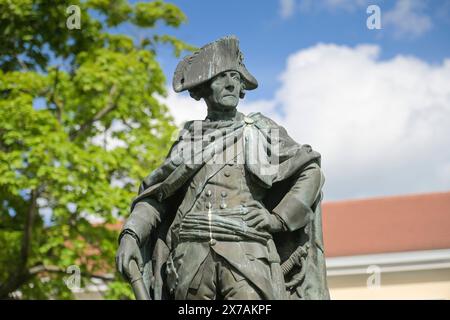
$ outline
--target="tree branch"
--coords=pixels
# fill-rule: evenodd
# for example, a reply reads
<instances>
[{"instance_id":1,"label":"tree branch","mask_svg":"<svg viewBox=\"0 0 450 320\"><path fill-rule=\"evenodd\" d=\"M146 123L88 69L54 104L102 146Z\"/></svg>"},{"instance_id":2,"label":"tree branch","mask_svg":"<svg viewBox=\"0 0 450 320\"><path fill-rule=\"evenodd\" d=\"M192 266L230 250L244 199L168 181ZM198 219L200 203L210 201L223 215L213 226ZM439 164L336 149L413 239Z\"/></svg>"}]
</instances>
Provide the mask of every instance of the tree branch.
<instances>
[{"instance_id":1,"label":"tree branch","mask_svg":"<svg viewBox=\"0 0 450 320\"><path fill-rule=\"evenodd\" d=\"M94 122L98 121L106 115L117 107L117 102L120 96L120 93L116 95L117 90L117 86L113 85L110 90L108 100L109 100L106 106L101 110L91 119L82 124L79 129L75 131L75 130L70 133L70 140L73 140L92 126Z\"/></svg>"},{"instance_id":2,"label":"tree branch","mask_svg":"<svg viewBox=\"0 0 450 320\"><path fill-rule=\"evenodd\" d=\"M52 266L38 265L29 269L29 274L32 275L36 275L40 273L47 272L51 273L68 274L65 270L60 268L56 266ZM114 280L114 276L110 275L102 275L85 272L81 272L80 275L81 276L88 278L95 278L100 279L106 281L112 281Z\"/></svg>"},{"instance_id":3,"label":"tree branch","mask_svg":"<svg viewBox=\"0 0 450 320\"><path fill-rule=\"evenodd\" d=\"M16 55L15 57L19 63L22 68L27 72L29 71L28 67L26 65L20 57Z\"/></svg>"},{"instance_id":4,"label":"tree branch","mask_svg":"<svg viewBox=\"0 0 450 320\"><path fill-rule=\"evenodd\" d=\"M121 119L124 125L130 129L130 130L134 130L134 129L131 124L129 124L125 118L125 117L122 116Z\"/></svg>"},{"instance_id":5,"label":"tree branch","mask_svg":"<svg viewBox=\"0 0 450 320\"><path fill-rule=\"evenodd\" d=\"M53 89L51 93L50 100L55 106L56 108L56 112L58 121L61 125L62 121L63 105L59 102L57 100L56 96L56 92L59 80L59 67L57 67L56 70L55 81L54 79Z\"/></svg>"}]
</instances>

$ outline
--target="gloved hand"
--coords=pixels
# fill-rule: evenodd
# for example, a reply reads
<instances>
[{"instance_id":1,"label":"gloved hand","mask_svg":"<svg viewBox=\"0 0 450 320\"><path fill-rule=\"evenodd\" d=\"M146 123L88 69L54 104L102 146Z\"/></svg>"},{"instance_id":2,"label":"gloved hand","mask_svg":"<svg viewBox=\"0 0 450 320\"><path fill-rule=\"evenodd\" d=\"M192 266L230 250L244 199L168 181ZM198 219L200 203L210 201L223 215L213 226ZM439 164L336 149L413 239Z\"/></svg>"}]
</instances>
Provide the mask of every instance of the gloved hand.
<instances>
[{"instance_id":1,"label":"gloved hand","mask_svg":"<svg viewBox=\"0 0 450 320\"><path fill-rule=\"evenodd\" d=\"M245 216L245 218L247 225L254 228L258 230L266 230L271 233L279 232L283 230L283 224L280 219L277 218L275 214L269 213L266 208L256 201L255 203L261 210L253 210Z\"/></svg>"},{"instance_id":2,"label":"gloved hand","mask_svg":"<svg viewBox=\"0 0 450 320\"><path fill-rule=\"evenodd\" d=\"M129 263L131 259L135 260L138 266L141 273L143 272L143 260L141 252L137 242L135 238L129 234L124 234L120 242L119 248L116 255L116 266L118 270L122 275L125 279L129 280L130 276Z\"/></svg>"}]
</instances>

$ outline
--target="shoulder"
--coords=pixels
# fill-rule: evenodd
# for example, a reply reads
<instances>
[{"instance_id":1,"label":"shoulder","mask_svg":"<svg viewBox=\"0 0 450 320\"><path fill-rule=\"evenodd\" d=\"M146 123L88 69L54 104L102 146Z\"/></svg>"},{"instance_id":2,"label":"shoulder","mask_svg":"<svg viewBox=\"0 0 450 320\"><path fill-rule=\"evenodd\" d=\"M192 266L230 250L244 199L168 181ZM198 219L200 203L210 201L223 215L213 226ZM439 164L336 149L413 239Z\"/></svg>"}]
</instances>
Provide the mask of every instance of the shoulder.
<instances>
[{"instance_id":1,"label":"shoulder","mask_svg":"<svg viewBox=\"0 0 450 320\"><path fill-rule=\"evenodd\" d=\"M188 131L192 130L192 128L195 122L198 121L202 121L200 120L192 120L184 122L180 131L180 133L184 131Z\"/></svg>"},{"instance_id":2,"label":"shoulder","mask_svg":"<svg viewBox=\"0 0 450 320\"><path fill-rule=\"evenodd\" d=\"M248 114L247 117L250 118L255 121L255 123L258 127L263 128L273 129L274 128L284 128L275 122L275 121L259 112L255 112Z\"/></svg>"},{"instance_id":3,"label":"shoulder","mask_svg":"<svg viewBox=\"0 0 450 320\"><path fill-rule=\"evenodd\" d=\"M287 130L281 125L280 125L272 119L266 116L259 112L255 112L257 113L251 113L247 116L255 121L255 124L258 129L263 131L267 131L272 133L276 133L282 140L284 139L288 139L292 140L289 136Z\"/></svg>"},{"instance_id":4,"label":"shoulder","mask_svg":"<svg viewBox=\"0 0 450 320\"><path fill-rule=\"evenodd\" d=\"M259 112L254 112L256 113L251 113L246 116L251 118L255 121L255 125L261 130L267 130L271 133L274 133L274 130L278 130L276 132L282 147L289 148L293 147L298 148L305 151L309 154L309 153L313 152L316 157L320 158L320 154L314 150L312 148L309 144L305 144L297 142L290 136L285 128L277 123L275 121Z\"/></svg>"}]
</instances>

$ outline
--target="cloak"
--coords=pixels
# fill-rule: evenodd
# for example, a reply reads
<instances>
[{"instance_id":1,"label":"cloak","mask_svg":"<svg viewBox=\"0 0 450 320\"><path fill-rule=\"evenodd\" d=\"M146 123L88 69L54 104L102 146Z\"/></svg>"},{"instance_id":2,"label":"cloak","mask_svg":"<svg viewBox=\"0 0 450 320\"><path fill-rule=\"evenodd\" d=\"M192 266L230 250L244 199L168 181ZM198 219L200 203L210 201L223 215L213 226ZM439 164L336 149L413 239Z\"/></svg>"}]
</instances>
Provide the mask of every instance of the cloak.
<instances>
[{"instance_id":1,"label":"cloak","mask_svg":"<svg viewBox=\"0 0 450 320\"><path fill-rule=\"evenodd\" d=\"M165 213L160 223L145 243L141 243L141 251L144 261L144 282L152 299L169 299L166 279L166 263L173 246L170 234L170 228L176 217L178 207L184 196L185 188L194 174L217 153L223 152L239 138L245 139L244 149L246 170L253 174L260 185L269 190L268 195L262 202L270 212L282 201L306 166L315 162L320 168L320 154L307 145L300 145L289 137L285 129L260 113L251 113L241 121L220 121L216 122L198 121L188 122L184 127L177 142L173 145L164 163L144 179L139 189L139 193L132 203L131 211L138 202L149 198L157 201L165 206ZM323 179L321 174L320 186L312 206L302 210L305 215L305 225L297 229L280 232L272 235L281 261L281 265L285 279L289 299L330 299L326 279L326 271L322 233L322 222L321 207ZM215 139L196 139L195 126L197 122L202 122L201 136L205 136L205 129L211 129L215 136ZM199 149L202 155L201 161L190 161ZM196 146L192 141L199 141L200 147ZM276 158L276 163L270 162Z\"/></svg>"}]
</instances>

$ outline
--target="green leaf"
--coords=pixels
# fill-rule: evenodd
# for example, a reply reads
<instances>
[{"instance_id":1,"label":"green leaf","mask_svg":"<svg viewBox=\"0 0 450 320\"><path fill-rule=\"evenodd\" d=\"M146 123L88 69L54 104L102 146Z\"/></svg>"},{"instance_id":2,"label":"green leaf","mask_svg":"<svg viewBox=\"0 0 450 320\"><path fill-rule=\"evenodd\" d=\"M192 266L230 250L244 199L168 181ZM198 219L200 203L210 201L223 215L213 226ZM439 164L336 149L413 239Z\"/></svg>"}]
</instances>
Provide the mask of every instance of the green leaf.
<instances>
[{"instance_id":1,"label":"green leaf","mask_svg":"<svg viewBox=\"0 0 450 320\"><path fill-rule=\"evenodd\" d=\"M81 30L69 30L66 25L68 1L20 0L0 0L0 33L3 37L0 43L0 225L0 246L2 250L0 269L0 284L17 276L35 266L50 266L64 271L68 266L77 265L84 273L115 273L114 263L119 230L110 228L127 214L141 180L159 164L168 150L175 127L167 108L155 96L166 94L166 78L157 60L155 50L146 47L156 43L172 44L176 55L195 48L169 35L156 35L139 44L129 35L109 32L108 27L126 23L132 24L137 28L153 28L159 21L176 28L187 19L180 9L174 5L161 1L129 3L124 0L106 0L70 1L81 8ZM64 283L64 272L42 272L24 280L7 292L0 290L0 298L6 298L14 291L20 291L24 299L70 299L74 296ZM133 295L129 285L117 275L104 297L114 299L132 299ZM28 258L22 261L21 249L30 211L34 213ZM103 219L104 223L90 223L89 218ZM37 194L37 201L32 203L32 194ZM120 144L112 144L110 139L116 139Z\"/></svg>"}]
</instances>

